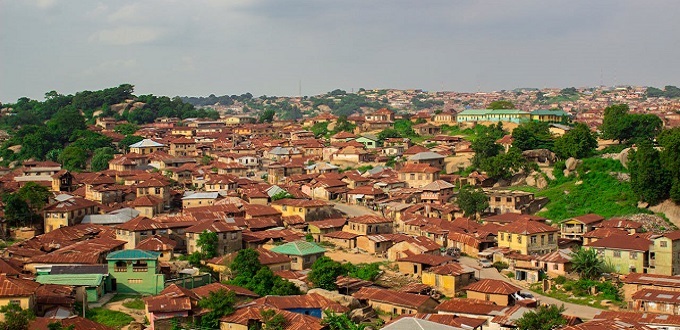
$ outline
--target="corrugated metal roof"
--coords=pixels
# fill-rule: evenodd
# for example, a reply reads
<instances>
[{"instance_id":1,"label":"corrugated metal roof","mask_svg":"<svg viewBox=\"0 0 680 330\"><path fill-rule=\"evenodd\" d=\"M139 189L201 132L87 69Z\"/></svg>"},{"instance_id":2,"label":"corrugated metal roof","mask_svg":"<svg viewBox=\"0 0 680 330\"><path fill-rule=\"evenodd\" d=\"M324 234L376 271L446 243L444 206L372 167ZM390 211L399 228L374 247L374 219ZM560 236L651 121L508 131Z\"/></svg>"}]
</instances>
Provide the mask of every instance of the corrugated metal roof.
<instances>
[{"instance_id":1,"label":"corrugated metal roof","mask_svg":"<svg viewBox=\"0 0 680 330\"><path fill-rule=\"evenodd\" d=\"M293 255L302 256L321 253L325 253L327 251L325 249L312 242L300 241L296 241L273 247L271 251L288 255Z\"/></svg>"},{"instance_id":2,"label":"corrugated metal roof","mask_svg":"<svg viewBox=\"0 0 680 330\"><path fill-rule=\"evenodd\" d=\"M55 284L62 285L83 286L87 286L94 287L98 286L102 283L104 276L101 274L63 274L55 275L49 274L51 275L38 275L36 279L37 282L43 284Z\"/></svg>"},{"instance_id":3,"label":"corrugated metal roof","mask_svg":"<svg viewBox=\"0 0 680 330\"><path fill-rule=\"evenodd\" d=\"M109 260L157 260L160 254L159 252L148 251L140 250L123 250L119 251L113 252L107 255L106 259Z\"/></svg>"}]
</instances>

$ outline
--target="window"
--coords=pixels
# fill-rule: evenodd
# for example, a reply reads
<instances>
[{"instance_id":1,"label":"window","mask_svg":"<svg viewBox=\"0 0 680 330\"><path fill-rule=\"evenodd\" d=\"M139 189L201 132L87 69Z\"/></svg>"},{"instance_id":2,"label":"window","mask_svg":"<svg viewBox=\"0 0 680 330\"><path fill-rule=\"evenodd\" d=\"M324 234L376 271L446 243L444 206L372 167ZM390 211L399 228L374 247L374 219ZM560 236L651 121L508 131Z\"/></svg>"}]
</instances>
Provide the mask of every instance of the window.
<instances>
[{"instance_id":1,"label":"window","mask_svg":"<svg viewBox=\"0 0 680 330\"><path fill-rule=\"evenodd\" d=\"M508 234L508 242L510 242L511 244L512 238L512 234Z\"/></svg>"},{"instance_id":2,"label":"window","mask_svg":"<svg viewBox=\"0 0 680 330\"><path fill-rule=\"evenodd\" d=\"M629 253L630 259L637 259L637 257L638 253L634 251L633 251Z\"/></svg>"},{"instance_id":3,"label":"window","mask_svg":"<svg viewBox=\"0 0 680 330\"><path fill-rule=\"evenodd\" d=\"M621 251L613 251L613 257L618 258L622 257L621 256Z\"/></svg>"},{"instance_id":4,"label":"window","mask_svg":"<svg viewBox=\"0 0 680 330\"><path fill-rule=\"evenodd\" d=\"M507 197L506 200L506 202L511 203L512 202L512 198L511 197Z\"/></svg>"},{"instance_id":5,"label":"window","mask_svg":"<svg viewBox=\"0 0 680 330\"><path fill-rule=\"evenodd\" d=\"M553 268L554 270L558 270L559 268L559 266L556 262L554 265L553 263Z\"/></svg>"},{"instance_id":6,"label":"window","mask_svg":"<svg viewBox=\"0 0 680 330\"><path fill-rule=\"evenodd\" d=\"M537 242L537 237L535 236L531 236L530 239L531 240L531 244L536 244Z\"/></svg>"},{"instance_id":7,"label":"window","mask_svg":"<svg viewBox=\"0 0 680 330\"><path fill-rule=\"evenodd\" d=\"M161 192L161 188L155 188L155 194L160 194Z\"/></svg>"},{"instance_id":8,"label":"window","mask_svg":"<svg viewBox=\"0 0 680 330\"><path fill-rule=\"evenodd\" d=\"M517 237L517 243L521 243L520 244L522 243L522 237L523 236L519 235Z\"/></svg>"},{"instance_id":9,"label":"window","mask_svg":"<svg viewBox=\"0 0 680 330\"><path fill-rule=\"evenodd\" d=\"M19 300L10 300L10 302L8 303L16 305L20 305L21 301Z\"/></svg>"},{"instance_id":10,"label":"window","mask_svg":"<svg viewBox=\"0 0 680 330\"><path fill-rule=\"evenodd\" d=\"M143 282L143 280L141 279L129 279L127 280L128 284L142 284Z\"/></svg>"},{"instance_id":11,"label":"window","mask_svg":"<svg viewBox=\"0 0 680 330\"><path fill-rule=\"evenodd\" d=\"M541 245L545 245L545 235L541 235Z\"/></svg>"},{"instance_id":12,"label":"window","mask_svg":"<svg viewBox=\"0 0 680 330\"><path fill-rule=\"evenodd\" d=\"M660 247L664 247L663 248L667 247L667 241L660 241Z\"/></svg>"},{"instance_id":13,"label":"window","mask_svg":"<svg viewBox=\"0 0 680 330\"><path fill-rule=\"evenodd\" d=\"M287 211L287 206L285 205L283 205L282 208L283 211Z\"/></svg>"},{"instance_id":14,"label":"window","mask_svg":"<svg viewBox=\"0 0 680 330\"><path fill-rule=\"evenodd\" d=\"M501 198L499 197L495 197L495 202L501 202Z\"/></svg>"},{"instance_id":15,"label":"window","mask_svg":"<svg viewBox=\"0 0 680 330\"><path fill-rule=\"evenodd\" d=\"M415 175L416 174L412 173L411 172L410 177L411 180L415 180Z\"/></svg>"}]
</instances>

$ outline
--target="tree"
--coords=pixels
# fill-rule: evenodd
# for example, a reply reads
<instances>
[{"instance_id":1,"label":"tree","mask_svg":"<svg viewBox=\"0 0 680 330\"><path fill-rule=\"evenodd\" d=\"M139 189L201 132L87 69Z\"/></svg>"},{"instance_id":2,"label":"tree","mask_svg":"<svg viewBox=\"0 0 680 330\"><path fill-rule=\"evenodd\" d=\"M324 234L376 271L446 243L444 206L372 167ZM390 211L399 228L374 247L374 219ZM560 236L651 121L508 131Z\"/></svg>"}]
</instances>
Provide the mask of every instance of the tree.
<instances>
[{"instance_id":1,"label":"tree","mask_svg":"<svg viewBox=\"0 0 680 330\"><path fill-rule=\"evenodd\" d=\"M0 313L4 313L4 321L0 323L0 330L28 330L30 321L35 318L35 317L31 309L23 309L17 304L10 303L0 308Z\"/></svg>"},{"instance_id":2,"label":"tree","mask_svg":"<svg viewBox=\"0 0 680 330\"><path fill-rule=\"evenodd\" d=\"M11 226L24 226L31 223L33 218L33 213L30 209L27 203L17 194L5 194L3 198L5 218L7 219Z\"/></svg>"},{"instance_id":3,"label":"tree","mask_svg":"<svg viewBox=\"0 0 680 330\"><path fill-rule=\"evenodd\" d=\"M664 167L668 172L672 179L672 184L670 192L670 196L676 204L680 202L680 128L664 129L658 137L659 145L663 148L661 152L661 160Z\"/></svg>"},{"instance_id":4,"label":"tree","mask_svg":"<svg viewBox=\"0 0 680 330\"><path fill-rule=\"evenodd\" d=\"M603 272L604 262L595 249L588 249L580 248L572 254L572 269L577 272L582 279L593 280L601 276L602 272Z\"/></svg>"},{"instance_id":5,"label":"tree","mask_svg":"<svg viewBox=\"0 0 680 330\"><path fill-rule=\"evenodd\" d=\"M499 101L494 101L489 104L487 108L496 110L499 109L515 109L515 105L510 101L506 100L497 100Z\"/></svg>"},{"instance_id":6,"label":"tree","mask_svg":"<svg viewBox=\"0 0 680 330\"><path fill-rule=\"evenodd\" d=\"M612 105L605 108L603 120L600 130L603 138L607 139L618 140L619 142L623 142L625 138L625 131L626 127L625 118L629 112L629 108L627 104L618 104L616 105Z\"/></svg>"},{"instance_id":7,"label":"tree","mask_svg":"<svg viewBox=\"0 0 680 330\"><path fill-rule=\"evenodd\" d=\"M285 317L281 314L272 309L268 310L262 310L260 312L264 326L264 329L269 330L284 330L286 321Z\"/></svg>"},{"instance_id":8,"label":"tree","mask_svg":"<svg viewBox=\"0 0 680 330\"><path fill-rule=\"evenodd\" d=\"M129 150L129 146L135 143L142 141L143 139L142 137L133 135L128 135L120 141L118 145L119 145L122 150L126 152Z\"/></svg>"},{"instance_id":9,"label":"tree","mask_svg":"<svg viewBox=\"0 0 680 330\"><path fill-rule=\"evenodd\" d=\"M528 161L523 156L519 148L513 146L507 153L502 153L490 158L482 159L479 165L479 168L492 178L497 179L508 179L517 172L524 169L528 169L529 165Z\"/></svg>"},{"instance_id":10,"label":"tree","mask_svg":"<svg viewBox=\"0 0 680 330\"><path fill-rule=\"evenodd\" d=\"M637 150L630 153L628 164L630 175L631 188L638 197L642 201L655 205L662 201L668 197L672 182L669 174L663 166L661 160L661 155L652 145L650 141L645 141L639 144Z\"/></svg>"},{"instance_id":11,"label":"tree","mask_svg":"<svg viewBox=\"0 0 680 330\"><path fill-rule=\"evenodd\" d=\"M259 253L255 250L251 248L239 250L236 256L229 266L232 272L236 276L242 276L248 278L252 278L262 266L259 260Z\"/></svg>"},{"instance_id":12,"label":"tree","mask_svg":"<svg viewBox=\"0 0 680 330\"><path fill-rule=\"evenodd\" d=\"M379 141L383 141L389 138L398 138L402 137L400 133L395 129L391 128L387 128L382 131L378 133L377 137Z\"/></svg>"},{"instance_id":13,"label":"tree","mask_svg":"<svg viewBox=\"0 0 680 330\"><path fill-rule=\"evenodd\" d=\"M201 251L204 259L209 259L214 258L217 254L218 241L218 237L217 233L205 230L199 234L199 237L197 241L197 246Z\"/></svg>"},{"instance_id":14,"label":"tree","mask_svg":"<svg viewBox=\"0 0 680 330\"><path fill-rule=\"evenodd\" d=\"M398 132L400 136L398 137L409 137L409 138L418 136L412 128L413 124L414 123L409 120L404 119L400 119L395 121L394 125L394 129Z\"/></svg>"},{"instance_id":15,"label":"tree","mask_svg":"<svg viewBox=\"0 0 680 330\"><path fill-rule=\"evenodd\" d=\"M554 146L554 150L557 156L562 159L566 159L572 157L580 159L592 156L598 145L597 140L594 135L590 130L587 125L578 122L574 127L562 136L556 139Z\"/></svg>"},{"instance_id":16,"label":"tree","mask_svg":"<svg viewBox=\"0 0 680 330\"><path fill-rule=\"evenodd\" d=\"M380 323L376 324L362 324L358 325L351 320L347 315L342 313L338 314L327 309L328 310L324 310L324 315L323 319L321 323L328 326L330 330L363 330L369 327L374 328L378 328L382 325ZM381 320L378 322L382 322Z\"/></svg>"},{"instance_id":17,"label":"tree","mask_svg":"<svg viewBox=\"0 0 680 330\"><path fill-rule=\"evenodd\" d=\"M201 317L201 326L214 329L219 329L219 319L224 316L232 314L235 310L234 306L236 301L235 296L235 292L232 290L221 289L217 291L211 291L208 296L200 300L198 303L200 307L211 310Z\"/></svg>"},{"instance_id":18,"label":"tree","mask_svg":"<svg viewBox=\"0 0 680 330\"><path fill-rule=\"evenodd\" d=\"M464 215L468 217L472 216L475 217L479 213L483 212L489 206L488 199L485 193L481 190L476 190L466 186L461 189L458 195L457 202L458 206L464 211Z\"/></svg>"},{"instance_id":19,"label":"tree","mask_svg":"<svg viewBox=\"0 0 680 330\"><path fill-rule=\"evenodd\" d=\"M78 109L74 106L67 106L60 109L47 123L47 127L60 139L62 143L67 142L73 133L86 129L85 119Z\"/></svg>"},{"instance_id":20,"label":"tree","mask_svg":"<svg viewBox=\"0 0 680 330\"><path fill-rule=\"evenodd\" d=\"M340 263L324 256L316 260L311 267L311 270L308 276L309 281L314 284L315 287L327 290L332 291L337 289L336 280L338 276L345 275L347 274L347 269Z\"/></svg>"},{"instance_id":21,"label":"tree","mask_svg":"<svg viewBox=\"0 0 680 330\"><path fill-rule=\"evenodd\" d=\"M471 144L471 148L475 153L472 161L475 166L479 167L482 161L482 160L493 157L499 154L502 149L502 146L496 143L496 138L489 134L484 134L477 137Z\"/></svg>"},{"instance_id":22,"label":"tree","mask_svg":"<svg viewBox=\"0 0 680 330\"><path fill-rule=\"evenodd\" d=\"M28 205L34 213L38 213L42 211L43 208L48 201L48 198L52 195L48 188L45 187L34 182L27 182L24 186L17 191L18 196L24 200Z\"/></svg>"},{"instance_id":23,"label":"tree","mask_svg":"<svg viewBox=\"0 0 680 330\"><path fill-rule=\"evenodd\" d=\"M75 330L75 324L72 324L66 327L59 321L55 321L48 324L48 330Z\"/></svg>"},{"instance_id":24,"label":"tree","mask_svg":"<svg viewBox=\"0 0 680 330\"><path fill-rule=\"evenodd\" d=\"M325 121L323 122L319 122L314 124L311 128L312 133L315 135L315 138L321 138L325 136L329 133L328 128L329 122Z\"/></svg>"},{"instance_id":25,"label":"tree","mask_svg":"<svg viewBox=\"0 0 680 330\"><path fill-rule=\"evenodd\" d=\"M286 191L281 191L275 194L271 197L271 201L274 201L282 199L291 198L295 198L295 197Z\"/></svg>"},{"instance_id":26,"label":"tree","mask_svg":"<svg viewBox=\"0 0 680 330\"><path fill-rule=\"evenodd\" d=\"M79 171L85 168L87 161L87 153L81 148L76 146L70 145L63 150L59 155L58 159L62 164L65 168L71 171Z\"/></svg>"},{"instance_id":27,"label":"tree","mask_svg":"<svg viewBox=\"0 0 680 330\"><path fill-rule=\"evenodd\" d=\"M548 123L531 121L522 124L515 128L512 133L513 145L523 150L546 149L553 150L554 141L549 129Z\"/></svg>"},{"instance_id":28,"label":"tree","mask_svg":"<svg viewBox=\"0 0 680 330\"><path fill-rule=\"evenodd\" d=\"M110 147L102 147L104 148L99 148L95 150L93 156L91 160L90 166L91 170L96 172L106 170L109 163L114 157L115 150Z\"/></svg>"},{"instance_id":29,"label":"tree","mask_svg":"<svg viewBox=\"0 0 680 330\"><path fill-rule=\"evenodd\" d=\"M336 121L334 128L332 132L333 134L337 133L341 131L349 132L353 132L356 127L356 125L349 122L346 115L340 115Z\"/></svg>"},{"instance_id":30,"label":"tree","mask_svg":"<svg viewBox=\"0 0 680 330\"><path fill-rule=\"evenodd\" d=\"M556 329L566 324L567 320L561 315L565 310L563 305L559 307L555 305L541 305L534 311L529 311L523 314L520 318L515 321L515 325L521 330L549 330Z\"/></svg>"},{"instance_id":31,"label":"tree","mask_svg":"<svg viewBox=\"0 0 680 330\"><path fill-rule=\"evenodd\" d=\"M268 110L263 111L260 116L258 122L261 123L270 123L273 121L275 113L275 110L271 109L266 109Z\"/></svg>"}]
</instances>

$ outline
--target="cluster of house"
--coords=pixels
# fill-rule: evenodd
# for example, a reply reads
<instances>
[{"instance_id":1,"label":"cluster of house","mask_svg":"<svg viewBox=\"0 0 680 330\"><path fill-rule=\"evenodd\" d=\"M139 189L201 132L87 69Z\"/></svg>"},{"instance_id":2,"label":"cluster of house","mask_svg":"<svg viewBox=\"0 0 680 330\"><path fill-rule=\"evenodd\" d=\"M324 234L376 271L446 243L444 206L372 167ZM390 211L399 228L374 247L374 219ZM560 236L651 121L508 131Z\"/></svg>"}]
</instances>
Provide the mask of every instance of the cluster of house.
<instances>
[{"instance_id":1,"label":"cluster of house","mask_svg":"<svg viewBox=\"0 0 680 330\"><path fill-rule=\"evenodd\" d=\"M491 187L495 183L482 173L451 175L450 160L458 155L471 159L469 143L455 137L437 135L440 123L456 119L443 112L413 127L429 137L426 148L403 138L387 139L381 144L373 135L339 132L325 142L295 123L254 124L248 120L188 121L181 126L169 118L142 128L136 133L144 139L121 149L127 150L110 161L109 169L95 173L66 171L58 163L29 161L14 169L0 168L0 182L5 192L15 192L30 181L43 185L54 193L43 209L43 225L12 230L18 242L4 249L0 263L0 303L14 303L35 310L40 317L60 317L64 325L88 323L70 315L75 302L99 305L114 293L146 294L146 315L152 326L162 330L174 318L196 318L205 312L196 303L210 292L222 288L234 291L240 300L236 313L222 319L223 329L245 329L264 320L261 311L274 309L285 317L291 329L305 328L326 329L320 322L325 309L352 315L354 320L364 321L372 308L395 319L385 328L401 329L431 322L454 329L513 329L515 320L536 305L536 301L521 294L519 287L504 281L478 280L478 270L456 262L460 254L506 263L517 281L537 282L543 273L554 277L571 272L571 247L580 246L596 250L622 274L650 276L662 283L680 272L680 233L642 233L640 223L622 219L608 219L592 214L569 219L556 226L550 220L533 215L548 202L532 193ZM353 278L337 278L341 298L321 292L289 297L259 297L246 289L220 284L208 274L175 262L176 256L202 252L199 237L206 232L217 233L216 257L203 262L226 277L228 263L240 249L251 248L258 250L261 264L294 283L305 282L310 266L328 251L324 246L381 257L397 264L399 272L418 278L420 282L397 291ZM483 188L489 202L479 221L464 217L457 201L457 187L471 185ZM395 115L385 108L354 122L364 131L393 125ZM666 293L656 294L637 289L632 295L640 298L629 307L640 310L659 305ZM116 121L101 119L95 129L119 142L123 138L111 130ZM339 201L366 212L361 216L347 217L334 208ZM438 302L430 293L452 297L465 293L468 298ZM364 171L340 169L369 162L376 166ZM394 168L380 166L389 156L401 160ZM314 120L334 122L333 115L322 115ZM576 330L583 326L575 317L570 323ZM621 323L634 321L621 315ZM498 143L513 143L506 137Z\"/></svg>"}]
</instances>

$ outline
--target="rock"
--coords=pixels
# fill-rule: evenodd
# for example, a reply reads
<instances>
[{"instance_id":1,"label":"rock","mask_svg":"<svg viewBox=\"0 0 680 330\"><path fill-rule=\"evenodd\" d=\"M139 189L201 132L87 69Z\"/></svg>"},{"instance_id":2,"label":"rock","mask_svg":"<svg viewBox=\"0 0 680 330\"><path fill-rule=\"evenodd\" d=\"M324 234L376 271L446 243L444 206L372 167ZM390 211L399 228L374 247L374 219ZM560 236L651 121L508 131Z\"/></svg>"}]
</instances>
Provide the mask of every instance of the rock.
<instances>
[{"instance_id":1,"label":"rock","mask_svg":"<svg viewBox=\"0 0 680 330\"><path fill-rule=\"evenodd\" d=\"M617 179L618 181L623 182L629 182L630 180L630 176L628 173L616 172L610 172L609 174Z\"/></svg>"},{"instance_id":2,"label":"rock","mask_svg":"<svg viewBox=\"0 0 680 330\"><path fill-rule=\"evenodd\" d=\"M511 177L510 185L513 186L525 185L526 183L527 175L523 173L520 173L513 175L512 179Z\"/></svg>"},{"instance_id":3,"label":"rock","mask_svg":"<svg viewBox=\"0 0 680 330\"><path fill-rule=\"evenodd\" d=\"M300 280L293 279L289 279L289 281L296 285L300 290L303 294L309 291L309 286L304 282Z\"/></svg>"},{"instance_id":4,"label":"rock","mask_svg":"<svg viewBox=\"0 0 680 330\"><path fill-rule=\"evenodd\" d=\"M525 180L527 185L530 186L536 186L536 179L534 175L529 175Z\"/></svg>"},{"instance_id":5,"label":"rock","mask_svg":"<svg viewBox=\"0 0 680 330\"><path fill-rule=\"evenodd\" d=\"M618 159L625 168L628 168L627 164L628 162L630 150L630 148L626 148L619 153L618 158Z\"/></svg>"},{"instance_id":6,"label":"rock","mask_svg":"<svg viewBox=\"0 0 680 330\"><path fill-rule=\"evenodd\" d=\"M573 184L576 185L580 185L584 182L581 180L577 181Z\"/></svg>"},{"instance_id":7,"label":"rock","mask_svg":"<svg viewBox=\"0 0 680 330\"><path fill-rule=\"evenodd\" d=\"M311 289L306 292L309 293L315 293L320 295L328 299L338 303L343 306L353 309L360 308L361 306L359 300L351 296L343 295L337 292L334 292L318 288L314 288L316 289Z\"/></svg>"},{"instance_id":8,"label":"rock","mask_svg":"<svg viewBox=\"0 0 680 330\"><path fill-rule=\"evenodd\" d=\"M566 170L570 171L574 171L582 162L581 160L578 160L572 157L571 157L567 159L565 163L566 167Z\"/></svg>"},{"instance_id":9,"label":"rock","mask_svg":"<svg viewBox=\"0 0 680 330\"><path fill-rule=\"evenodd\" d=\"M546 176L547 176L549 180L554 180L557 178L554 175L552 170L549 170L544 172Z\"/></svg>"},{"instance_id":10,"label":"rock","mask_svg":"<svg viewBox=\"0 0 680 330\"><path fill-rule=\"evenodd\" d=\"M565 169L564 171L563 169L563 173L565 177L569 177L571 173L569 170Z\"/></svg>"},{"instance_id":11,"label":"rock","mask_svg":"<svg viewBox=\"0 0 680 330\"><path fill-rule=\"evenodd\" d=\"M547 179L542 175L538 174L536 180L536 184L535 186L540 189L543 189L547 187L549 183Z\"/></svg>"},{"instance_id":12,"label":"rock","mask_svg":"<svg viewBox=\"0 0 680 330\"><path fill-rule=\"evenodd\" d=\"M494 187L506 187L510 185L510 182L507 180L503 179L499 179L493 186Z\"/></svg>"},{"instance_id":13,"label":"rock","mask_svg":"<svg viewBox=\"0 0 680 330\"><path fill-rule=\"evenodd\" d=\"M645 208L649 207L649 203L640 201L639 203L638 201L637 207L640 208Z\"/></svg>"},{"instance_id":14,"label":"rock","mask_svg":"<svg viewBox=\"0 0 680 330\"><path fill-rule=\"evenodd\" d=\"M349 316L352 321L356 323L361 323L369 319L374 318L377 316L374 310L369 306L365 306L367 307L356 309L350 311Z\"/></svg>"}]
</instances>

